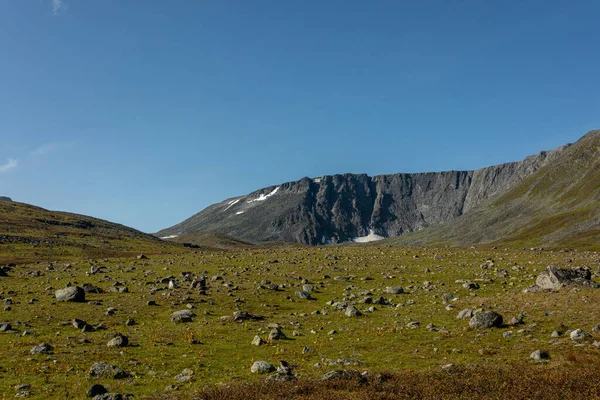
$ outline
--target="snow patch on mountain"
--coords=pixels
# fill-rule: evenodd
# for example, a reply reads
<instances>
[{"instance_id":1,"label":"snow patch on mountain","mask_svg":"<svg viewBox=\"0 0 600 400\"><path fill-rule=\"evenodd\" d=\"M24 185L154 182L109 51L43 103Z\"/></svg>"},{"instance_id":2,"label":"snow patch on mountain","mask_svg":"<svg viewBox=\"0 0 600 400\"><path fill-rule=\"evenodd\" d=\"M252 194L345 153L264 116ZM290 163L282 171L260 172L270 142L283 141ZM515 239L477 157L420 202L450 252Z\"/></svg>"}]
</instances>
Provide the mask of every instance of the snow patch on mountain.
<instances>
[{"instance_id":1,"label":"snow patch on mountain","mask_svg":"<svg viewBox=\"0 0 600 400\"><path fill-rule=\"evenodd\" d=\"M225 211L232 207L234 205L238 203L241 199L237 199L233 200L227 203L229 205L223 210Z\"/></svg>"},{"instance_id":2,"label":"snow patch on mountain","mask_svg":"<svg viewBox=\"0 0 600 400\"><path fill-rule=\"evenodd\" d=\"M278 187L268 194L261 194L258 198L247 201L247 203L250 203L258 201L264 201L268 199L270 197L276 194L280 187Z\"/></svg>"},{"instance_id":3,"label":"snow patch on mountain","mask_svg":"<svg viewBox=\"0 0 600 400\"><path fill-rule=\"evenodd\" d=\"M352 239L354 242L359 243L366 243L381 240L385 238L381 236L376 234L375 233L373 229L369 229L369 235Z\"/></svg>"}]
</instances>

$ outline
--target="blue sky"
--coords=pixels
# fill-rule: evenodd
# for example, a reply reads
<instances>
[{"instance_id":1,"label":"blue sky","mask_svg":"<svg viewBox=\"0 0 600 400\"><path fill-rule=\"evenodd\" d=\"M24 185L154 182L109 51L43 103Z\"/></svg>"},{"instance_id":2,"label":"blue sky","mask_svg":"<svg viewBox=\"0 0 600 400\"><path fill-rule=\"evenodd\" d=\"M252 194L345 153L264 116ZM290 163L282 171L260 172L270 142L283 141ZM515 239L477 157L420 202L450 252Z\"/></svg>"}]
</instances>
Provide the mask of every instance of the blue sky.
<instances>
[{"instance_id":1,"label":"blue sky","mask_svg":"<svg viewBox=\"0 0 600 400\"><path fill-rule=\"evenodd\" d=\"M278 183L328 174L351 172L371 174L472 169L519 159L576 140L588 130L600 128L600 37L597 26L600 13L600 1L527 0L495 2L476 0L373 1L335 0L317 1L85 0L0 0L0 194L47 208L93 215L152 232L179 222L212 203Z\"/></svg>"}]
</instances>

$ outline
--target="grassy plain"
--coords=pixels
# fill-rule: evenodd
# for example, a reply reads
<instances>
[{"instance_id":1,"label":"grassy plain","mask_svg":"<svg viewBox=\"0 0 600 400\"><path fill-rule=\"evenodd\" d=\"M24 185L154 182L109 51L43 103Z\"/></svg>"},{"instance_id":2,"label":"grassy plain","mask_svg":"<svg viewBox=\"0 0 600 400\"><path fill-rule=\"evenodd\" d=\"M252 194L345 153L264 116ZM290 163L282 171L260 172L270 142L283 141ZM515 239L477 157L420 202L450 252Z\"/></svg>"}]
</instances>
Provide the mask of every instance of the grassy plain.
<instances>
[{"instance_id":1,"label":"grassy plain","mask_svg":"<svg viewBox=\"0 0 600 400\"><path fill-rule=\"evenodd\" d=\"M489 398L491 389L501 397L516 390L513 398L559 398L584 392L586 398L598 396L600 353L591 340L578 345L567 336L551 338L552 331L582 328L599 341L600 335L591 329L600 322L600 290L588 289L565 289L555 292L523 293L523 289L533 284L537 274L549 264L565 267L588 266L598 275L600 256L597 252L521 250L517 249L333 246L329 247L249 248L225 251L206 251L181 248L139 259L133 256L97 259L70 254L53 257L46 254L35 262L17 263L6 277L0 277L0 294L10 310L0 309L0 321L10 322L14 330L0 333L0 397L14 398L16 385L31 384L31 398L83 398L88 387L99 382L112 392L131 393L138 398L226 398L282 398L281 390L293 398L400 398L408 392L408 398L460 398L459 387L465 390L462 397ZM523 313L523 324L479 331L468 329L468 319L456 319L457 313L464 308L494 310L502 314L506 323ZM264 384L265 376L251 373L250 367L255 360L290 362L299 382L276 386ZM366 383L316 383L315 379L334 369L354 369L390 377L385 383L370 377ZM106 292L86 295L87 303L57 303L53 292L70 284L92 283ZM89 367L98 360L115 364L131 374L131 378L115 380L88 377ZM266 339L273 323L279 324L289 339L257 346L250 344L256 334ZM184 273L207 277L208 288L206 296L190 289ZM365 315L353 319L326 303L332 301L353 303ZM192 323L171 323L169 314L189 307L197 316ZM103 324L107 329L84 333L67 323L77 317L92 325ZM263 315L265 320L234 322L232 317L237 309ZM129 336L130 345L123 348L107 348L106 344L116 332ZM550 351L551 361L537 364L528 357L536 349ZM312 300L298 299L294 291L302 290L303 282L313 285ZM45 341L55 348L48 354L30 355L31 348ZM194 375L187 383L178 383L174 377L188 367ZM386 286L402 285L406 293L394 295L384 293ZM383 296L390 305L364 304L364 299ZM117 281L129 288L127 293L108 292ZM540 397L535 382L546 382L548 397ZM479 290L464 289L463 280L479 283ZM454 363L458 369L453 373L442 372L441 366ZM97 274L88 274L92 266L106 266ZM457 296L454 301L444 302L445 293ZM279 285L280 290L270 290L266 281ZM168 289L168 280L173 280L178 288ZM135 325L125 326L127 318L135 319ZM106 313L109 307L116 309L111 316ZM146 305L152 299L157 306ZM468 388L479 388L469 394Z\"/></svg>"}]
</instances>

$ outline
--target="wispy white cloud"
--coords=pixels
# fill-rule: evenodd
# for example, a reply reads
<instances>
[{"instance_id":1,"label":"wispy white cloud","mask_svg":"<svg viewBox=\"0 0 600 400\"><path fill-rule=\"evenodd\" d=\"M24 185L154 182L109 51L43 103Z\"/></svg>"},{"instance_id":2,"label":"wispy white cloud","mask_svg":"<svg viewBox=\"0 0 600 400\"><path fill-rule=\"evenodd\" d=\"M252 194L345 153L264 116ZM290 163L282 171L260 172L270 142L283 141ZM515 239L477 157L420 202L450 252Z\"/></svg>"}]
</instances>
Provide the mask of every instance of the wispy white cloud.
<instances>
[{"instance_id":1,"label":"wispy white cloud","mask_svg":"<svg viewBox=\"0 0 600 400\"><path fill-rule=\"evenodd\" d=\"M9 171L17 167L18 165L18 160L9 158L5 164L0 165L0 173L4 173Z\"/></svg>"},{"instance_id":2,"label":"wispy white cloud","mask_svg":"<svg viewBox=\"0 0 600 400\"><path fill-rule=\"evenodd\" d=\"M68 10L68 6L66 2L63 0L52 0L53 14L55 16L57 16L63 14Z\"/></svg>"},{"instance_id":3,"label":"wispy white cloud","mask_svg":"<svg viewBox=\"0 0 600 400\"><path fill-rule=\"evenodd\" d=\"M46 144L39 147L33 150L30 154L33 156L42 156L51 153L59 149L59 144L55 143L49 143L51 144Z\"/></svg>"}]
</instances>

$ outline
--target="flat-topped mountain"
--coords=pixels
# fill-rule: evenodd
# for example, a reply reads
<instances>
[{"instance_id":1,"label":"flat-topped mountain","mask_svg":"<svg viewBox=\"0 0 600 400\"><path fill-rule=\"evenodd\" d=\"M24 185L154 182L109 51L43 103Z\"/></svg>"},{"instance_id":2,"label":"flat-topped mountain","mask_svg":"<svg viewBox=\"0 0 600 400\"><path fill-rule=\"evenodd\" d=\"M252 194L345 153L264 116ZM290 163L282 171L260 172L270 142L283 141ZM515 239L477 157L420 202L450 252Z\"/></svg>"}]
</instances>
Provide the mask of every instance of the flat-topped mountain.
<instances>
[{"instance_id":1,"label":"flat-topped mountain","mask_svg":"<svg viewBox=\"0 0 600 400\"><path fill-rule=\"evenodd\" d=\"M431 173L398 174L382 175L371 177L364 174L347 174L308 178L265 188L243 196L228 199L213 205L175 226L160 231L156 235L163 238L173 238L191 233L206 232L224 233L240 239L254 241L293 241L312 245L355 241L365 242L403 235L454 220L506 194L544 168L550 168L572 145L566 145L551 151L545 151L518 161L471 171L451 171ZM576 143L578 149L581 145L585 137ZM598 136L598 132L592 132L586 136Z\"/></svg>"},{"instance_id":2,"label":"flat-topped mountain","mask_svg":"<svg viewBox=\"0 0 600 400\"><path fill-rule=\"evenodd\" d=\"M7 201L11 202L13 200L9 197L3 196L0 196L0 201Z\"/></svg>"}]
</instances>

